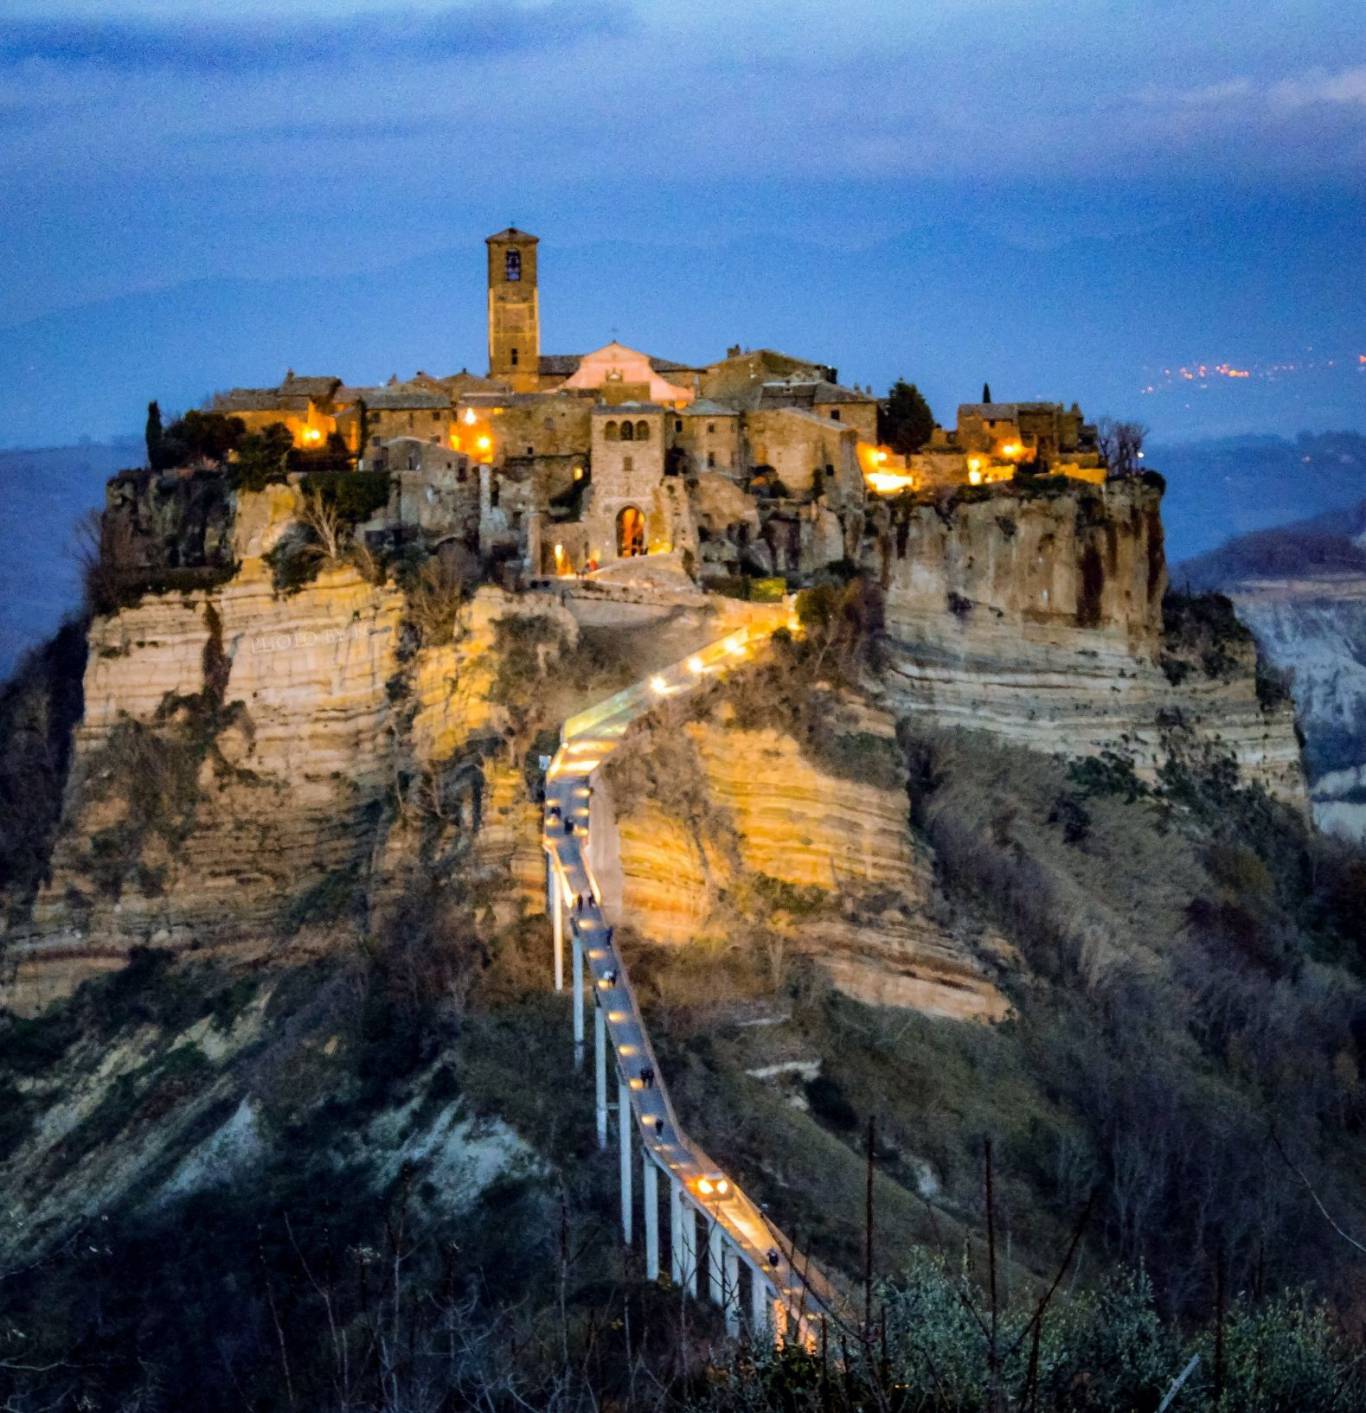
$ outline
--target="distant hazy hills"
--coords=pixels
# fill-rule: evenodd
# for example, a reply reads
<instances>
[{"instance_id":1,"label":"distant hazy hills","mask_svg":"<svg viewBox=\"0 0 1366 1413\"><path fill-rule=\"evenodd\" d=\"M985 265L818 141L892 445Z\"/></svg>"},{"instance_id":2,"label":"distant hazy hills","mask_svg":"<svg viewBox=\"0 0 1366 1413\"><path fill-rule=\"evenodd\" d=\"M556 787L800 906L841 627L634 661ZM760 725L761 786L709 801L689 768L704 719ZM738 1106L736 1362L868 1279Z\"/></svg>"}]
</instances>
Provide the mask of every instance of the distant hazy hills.
<instances>
[{"instance_id":1,"label":"distant hazy hills","mask_svg":"<svg viewBox=\"0 0 1366 1413\"><path fill-rule=\"evenodd\" d=\"M91 445L20 452L0 452L0 681L8 675L20 653L54 631L64 616L80 604L80 571L74 542L77 523L88 508L104 505L104 482L117 470L142 460L142 446Z\"/></svg>"},{"instance_id":2,"label":"distant hazy hills","mask_svg":"<svg viewBox=\"0 0 1366 1413\"><path fill-rule=\"evenodd\" d=\"M1276 437L1243 437L1149 446L1146 463L1167 477L1164 511L1169 563L1176 565L1217 548L1234 536L1300 521L1327 511L1353 506L1366 497L1366 437L1351 432L1301 436L1293 440ZM1172 575L1175 580L1196 572L1196 565L1185 563ZM1289 553L1283 541L1277 553ZM1252 553L1245 544L1236 553Z\"/></svg>"}]
</instances>

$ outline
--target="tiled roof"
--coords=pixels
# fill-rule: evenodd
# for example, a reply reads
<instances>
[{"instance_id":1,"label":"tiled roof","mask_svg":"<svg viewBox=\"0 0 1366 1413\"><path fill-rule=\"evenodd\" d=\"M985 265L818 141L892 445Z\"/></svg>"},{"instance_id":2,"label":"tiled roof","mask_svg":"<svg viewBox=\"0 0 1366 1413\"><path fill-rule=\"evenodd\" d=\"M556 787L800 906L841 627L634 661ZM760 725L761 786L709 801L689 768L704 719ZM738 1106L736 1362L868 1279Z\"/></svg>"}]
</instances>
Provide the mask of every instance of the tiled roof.
<instances>
[{"instance_id":1,"label":"tiled roof","mask_svg":"<svg viewBox=\"0 0 1366 1413\"><path fill-rule=\"evenodd\" d=\"M1061 412L1062 408L1061 404L1042 402L961 404L958 408L958 415L960 419L965 416L978 418L984 420L999 420L1012 421L1016 419L1021 411L1032 412Z\"/></svg>"},{"instance_id":2,"label":"tiled roof","mask_svg":"<svg viewBox=\"0 0 1366 1413\"><path fill-rule=\"evenodd\" d=\"M537 244L539 238L515 227L510 226L486 238L486 243L505 240L520 240Z\"/></svg>"},{"instance_id":3,"label":"tiled roof","mask_svg":"<svg viewBox=\"0 0 1366 1413\"><path fill-rule=\"evenodd\" d=\"M310 397L316 401L326 400L333 397L337 388L341 386L343 380L337 377L319 376L298 377L290 371L280 386L279 391L284 394Z\"/></svg>"},{"instance_id":4,"label":"tiled roof","mask_svg":"<svg viewBox=\"0 0 1366 1413\"><path fill-rule=\"evenodd\" d=\"M759 385L752 397L751 406L774 407L789 405L810 406L817 404L872 403L875 399L864 393L822 380L772 380Z\"/></svg>"},{"instance_id":5,"label":"tiled roof","mask_svg":"<svg viewBox=\"0 0 1366 1413\"><path fill-rule=\"evenodd\" d=\"M583 354L557 354L555 355L540 355L538 362L538 371L545 376L569 376L578 370Z\"/></svg>"},{"instance_id":6,"label":"tiled roof","mask_svg":"<svg viewBox=\"0 0 1366 1413\"><path fill-rule=\"evenodd\" d=\"M358 397L363 400L368 408L378 410L434 409L449 409L451 405L449 396L426 389L396 385L356 390Z\"/></svg>"},{"instance_id":7,"label":"tiled roof","mask_svg":"<svg viewBox=\"0 0 1366 1413\"><path fill-rule=\"evenodd\" d=\"M701 415L734 417L739 415L737 409L709 399L699 399L679 411L676 415Z\"/></svg>"},{"instance_id":8,"label":"tiled roof","mask_svg":"<svg viewBox=\"0 0 1366 1413\"><path fill-rule=\"evenodd\" d=\"M274 411L306 412L310 400L307 396L287 395L276 389L258 389L236 388L227 392L218 394L214 398L214 410L227 413L240 412Z\"/></svg>"}]
</instances>

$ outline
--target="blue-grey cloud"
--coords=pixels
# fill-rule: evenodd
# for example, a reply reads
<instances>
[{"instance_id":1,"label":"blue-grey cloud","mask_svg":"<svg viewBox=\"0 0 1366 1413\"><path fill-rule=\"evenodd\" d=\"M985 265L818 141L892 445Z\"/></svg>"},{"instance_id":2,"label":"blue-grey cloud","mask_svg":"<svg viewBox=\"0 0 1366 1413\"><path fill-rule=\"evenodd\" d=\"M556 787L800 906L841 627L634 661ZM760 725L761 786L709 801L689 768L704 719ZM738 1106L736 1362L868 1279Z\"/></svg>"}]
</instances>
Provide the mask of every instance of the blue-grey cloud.
<instances>
[{"instance_id":1,"label":"blue-grey cloud","mask_svg":"<svg viewBox=\"0 0 1366 1413\"><path fill-rule=\"evenodd\" d=\"M431 60L487 57L530 50L554 49L578 40L621 34L629 25L629 12L622 0L600 0L589 6L554 0L535 5L514 5L501 0L482 0L432 11L364 11L335 17L230 19L215 17L160 19L138 17L23 19L0 23L0 66L39 61L61 65L88 65L125 72L168 70L194 74L236 74L356 61Z\"/></svg>"}]
</instances>

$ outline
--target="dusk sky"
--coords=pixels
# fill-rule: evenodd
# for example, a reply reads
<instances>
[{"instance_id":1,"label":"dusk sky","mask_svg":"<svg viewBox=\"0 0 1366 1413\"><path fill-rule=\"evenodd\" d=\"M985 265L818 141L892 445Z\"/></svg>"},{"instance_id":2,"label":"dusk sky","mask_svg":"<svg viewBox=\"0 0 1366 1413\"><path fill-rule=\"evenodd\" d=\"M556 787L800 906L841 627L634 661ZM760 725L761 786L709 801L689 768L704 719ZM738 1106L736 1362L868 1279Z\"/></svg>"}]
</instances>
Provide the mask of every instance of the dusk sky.
<instances>
[{"instance_id":1,"label":"dusk sky","mask_svg":"<svg viewBox=\"0 0 1366 1413\"><path fill-rule=\"evenodd\" d=\"M20 396L0 446L137 430L148 395L184 407L220 385L276 380L287 364L362 380L483 363L482 236L513 221L542 235L543 347L576 352L612 337L685 360L718 356L727 343L772 344L837 363L846 379L880 387L901 373L923 383L942 417L990 377L999 396L1079 397L1089 411L1131 414L1170 434L1365 426L1366 17L1360 0L1272 3L914 0L532 3L200 6L152 0L10 0L0 24L0 373Z\"/></svg>"}]
</instances>

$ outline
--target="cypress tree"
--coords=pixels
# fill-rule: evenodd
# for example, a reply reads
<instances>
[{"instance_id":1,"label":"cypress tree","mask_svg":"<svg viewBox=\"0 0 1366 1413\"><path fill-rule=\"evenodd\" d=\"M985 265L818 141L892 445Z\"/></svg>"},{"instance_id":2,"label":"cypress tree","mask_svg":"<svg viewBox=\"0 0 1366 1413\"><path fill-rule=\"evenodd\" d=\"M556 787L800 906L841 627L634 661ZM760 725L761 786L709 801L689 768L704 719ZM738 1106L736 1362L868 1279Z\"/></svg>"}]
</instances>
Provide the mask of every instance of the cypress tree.
<instances>
[{"instance_id":1,"label":"cypress tree","mask_svg":"<svg viewBox=\"0 0 1366 1413\"><path fill-rule=\"evenodd\" d=\"M148 404L145 434L148 467L154 470L160 469L163 430L159 403L154 400Z\"/></svg>"}]
</instances>

